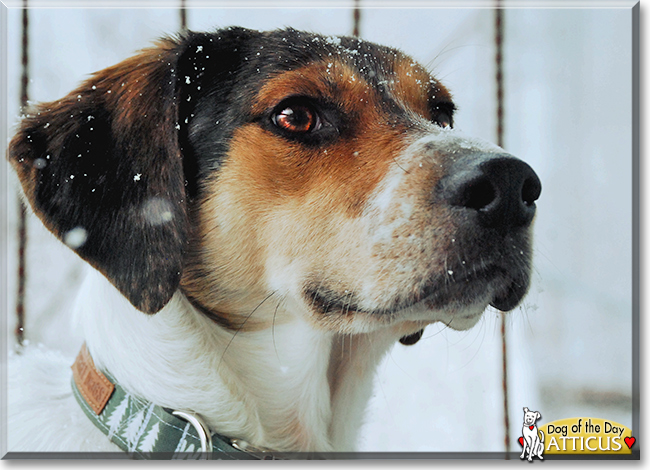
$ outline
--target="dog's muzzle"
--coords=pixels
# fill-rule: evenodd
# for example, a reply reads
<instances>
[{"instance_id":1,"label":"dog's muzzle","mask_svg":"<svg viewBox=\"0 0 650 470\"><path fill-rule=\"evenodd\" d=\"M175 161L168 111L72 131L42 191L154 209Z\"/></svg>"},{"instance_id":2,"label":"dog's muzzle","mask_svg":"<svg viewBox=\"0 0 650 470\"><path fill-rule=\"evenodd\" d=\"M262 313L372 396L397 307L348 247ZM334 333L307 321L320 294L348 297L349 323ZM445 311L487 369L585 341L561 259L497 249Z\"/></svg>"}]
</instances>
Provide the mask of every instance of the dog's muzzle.
<instances>
[{"instance_id":1,"label":"dog's muzzle","mask_svg":"<svg viewBox=\"0 0 650 470\"><path fill-rule=\"evenodd\" d=\"M510 155L474 152L463 155L453 161L447 169L446 175L439 182L436 188L436 199L448 206L458 221L459 231L465 240L463 252L475 254L474 259L490 260L479 276L483 274L486 279L493 277L505 277L490 305L504 312L513 309L521 300L527 291L529 283L530 248L529 229L536 212L536 202L541 192L541 183L536 173L528 164Z\"/></svg>"}]
</instances>

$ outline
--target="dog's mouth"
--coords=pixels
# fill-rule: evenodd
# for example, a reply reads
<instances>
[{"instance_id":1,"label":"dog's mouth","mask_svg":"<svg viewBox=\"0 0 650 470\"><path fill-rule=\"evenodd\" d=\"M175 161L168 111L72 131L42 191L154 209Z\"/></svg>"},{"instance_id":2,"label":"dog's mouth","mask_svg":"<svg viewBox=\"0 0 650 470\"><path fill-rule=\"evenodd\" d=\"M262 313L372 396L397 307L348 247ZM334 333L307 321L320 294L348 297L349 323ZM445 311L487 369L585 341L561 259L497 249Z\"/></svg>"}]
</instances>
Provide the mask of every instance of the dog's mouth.
<instances>
[{"instance_id":1,"label":"dog's mouth","mask_svg":"<svg viewBox=\"0 0 650 470\"><path fill-rule=\"evenodd\" d=\"M460 308L473 306L481 302L485 302L497 309L503 311L509 311L515 308L526 294L528 287L528 276L522 276L523 272L513 276L512 272L498 265L493 265L477 270L469 270L447 271L447 276L443 279L438 278L427 284L420 295L428 308L442 310L452 305ZM413 304L419 303L415 298Z\"/></svg>"},{"instance_id":2,"label":"dog's mouth","mask_svg":"<svg viewBox=\"0 0 650 470\"><path fill-rule=\"evenodd\" d=\"M489 305L501 311L510 311L518 305L526 294L529 284L529 271L508 269L496 264L470 269L463 267L456 269L448 269L446 273L434 276L413 289L408 293L393 300L387 305L367 308L357 294L351 291L340 292L329 288L320 283L307 283L304 292L305 299L316 313L326 316L348 316L362 314L375 317L388 321L403 315L408 316L409 311L419 310L423 307L433 311L451 311L460 319L467 319L478 316Z\"/></svg>"}]
</instances>

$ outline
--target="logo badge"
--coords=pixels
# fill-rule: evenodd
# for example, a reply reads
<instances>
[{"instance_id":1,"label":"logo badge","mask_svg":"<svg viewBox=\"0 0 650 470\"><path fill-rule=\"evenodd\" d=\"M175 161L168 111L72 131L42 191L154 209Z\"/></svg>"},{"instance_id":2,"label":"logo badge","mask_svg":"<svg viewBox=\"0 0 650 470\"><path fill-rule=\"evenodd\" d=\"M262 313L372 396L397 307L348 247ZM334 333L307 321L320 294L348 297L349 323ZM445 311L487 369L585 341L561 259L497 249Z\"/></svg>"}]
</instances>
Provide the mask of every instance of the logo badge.
<instances>
[{"instance_id":1,"label":"logo badge","mask_svg":"<svg viewBox=\"0 0 650 470\"><path fill-rule=\"evenodd\" d=\"M541 417L541 413L537 411L532 411L525 407L523 408L524 414L522 432L523 435L518 440L523 449L519 459L527 459L530 463L535 455L538 459L543 460L544 446L544 432L538 430L536 423Z\"/></svg>"},{"instance_id":2,"label":"logo badge","mask_svg":"<svg viewBox=\"0 0 650 470\"><path fill-rule=\"evenodd\" d=\"M602 455L631 454L637 439L632 436L632 431L625 426L613 421L597 418L571 418L558 420L544 424L536 423L541 417L541 413L524 407L524 416L522 430L522 436L517 439L523 449L520 458L532 461L534 457L543 460L543 456L551 454L560 455Z\"/></svg>"}]
</instances>

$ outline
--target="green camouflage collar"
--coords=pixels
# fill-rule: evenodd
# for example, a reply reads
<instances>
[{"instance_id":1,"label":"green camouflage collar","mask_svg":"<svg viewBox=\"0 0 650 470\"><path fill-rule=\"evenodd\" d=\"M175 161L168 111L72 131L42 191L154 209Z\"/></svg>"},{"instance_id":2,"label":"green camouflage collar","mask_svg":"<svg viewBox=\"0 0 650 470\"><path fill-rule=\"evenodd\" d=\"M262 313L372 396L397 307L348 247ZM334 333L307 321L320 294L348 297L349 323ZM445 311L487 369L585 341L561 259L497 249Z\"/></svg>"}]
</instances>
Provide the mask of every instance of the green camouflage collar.
<instances>
[{"instance_id":1,"label":"green camouflage collar","mask_svg":"<svg viewBox=\"0 0 650 470\"><path fill-rule=\"evenodd\" d=\"M88 418L114 443L135 459L199 459L244 460L277 459L272 453L252 447L243 440L232 439L210 432L200 417L192 413L170 410L134 396L125 390L108 375L97 370L91 357L84 344L73 366L72 388L74 396Z\"/></svg>"}]
</instances>

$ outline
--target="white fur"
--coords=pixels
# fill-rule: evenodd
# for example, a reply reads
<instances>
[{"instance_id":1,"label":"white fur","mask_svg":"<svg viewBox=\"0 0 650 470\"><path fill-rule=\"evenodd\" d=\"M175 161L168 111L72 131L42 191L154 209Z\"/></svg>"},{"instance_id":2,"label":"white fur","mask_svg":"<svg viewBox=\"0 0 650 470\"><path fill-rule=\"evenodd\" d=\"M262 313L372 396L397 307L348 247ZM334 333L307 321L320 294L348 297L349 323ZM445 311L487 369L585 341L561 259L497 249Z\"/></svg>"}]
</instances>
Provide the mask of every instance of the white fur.
<instances>
[{"instance_id":1,"label":"white fur","mask_svg":"<svg viewBox=\"0 0 650 470\"><path fill-rule=\"evenodd\" d=\"M83 326L86 342L97 367L107 370L130 392L165 407L196 412L204 418L212 430L230 437L242 438L255 445L281 451L335 451L353 450L370 390L375 367L383 355L402 333L392 328L375 333L346 336L316 330L297 315L294 321L260 331L233 333L220 327L194 310L179 292L159 314L147 315L136 310L99 273L92 271L82 287L75 314ZM9 451L104 451L118 449L83 415L70 390L70 365L74 360L30 346L20 355L13 355L9 362ZM270 303L259 308L276 309L277 303Z\"/></svg>"},{"instance_id":2,"label":"white fur","mask_svg":"<svg viewBox=\"0 0 650 470\"><path fill-rule=\"evenodd\" d=\"M63 451L84 452L103 452L119 450L94 425L85 415L73 397L71 389L71 374L70 366L74 359L36 346L25 347L21 355L10 354L8 365L8 427L7 432L9 452L59 452Z\"/></svg>"}]
</instances>

